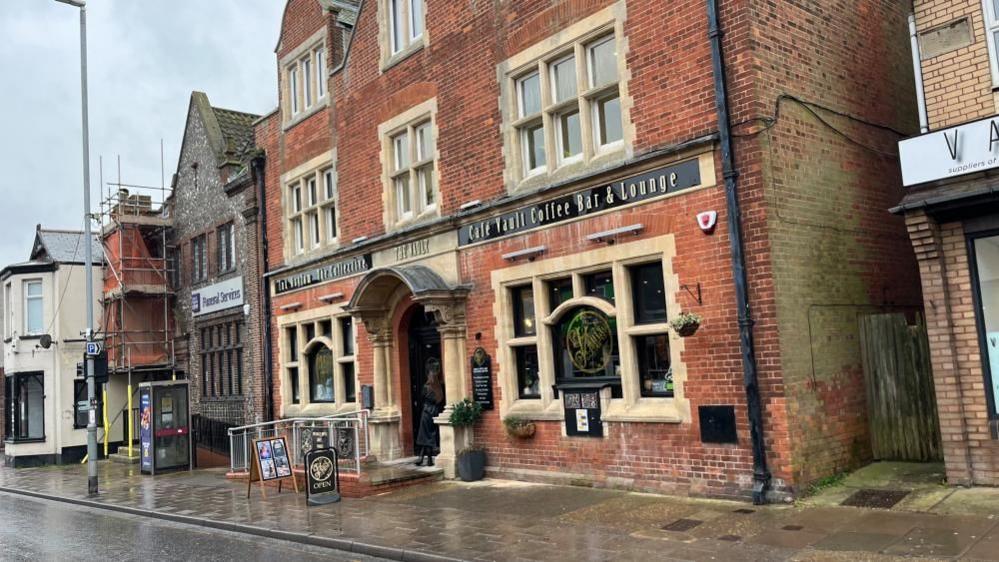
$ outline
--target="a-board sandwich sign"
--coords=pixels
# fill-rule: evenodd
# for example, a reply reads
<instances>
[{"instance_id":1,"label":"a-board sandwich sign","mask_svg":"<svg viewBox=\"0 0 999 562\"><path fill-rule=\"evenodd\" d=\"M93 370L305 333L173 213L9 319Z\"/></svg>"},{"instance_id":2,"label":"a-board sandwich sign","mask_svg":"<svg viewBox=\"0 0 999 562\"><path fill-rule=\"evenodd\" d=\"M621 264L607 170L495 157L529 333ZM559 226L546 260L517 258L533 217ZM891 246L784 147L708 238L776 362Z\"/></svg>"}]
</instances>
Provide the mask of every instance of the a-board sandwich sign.
<instances>
[{"instance_id":1,"label":"a-board sandwich sign","mask_svg":"<svg viewBox=\"0 0 999 562\"><path fill-rule=\"evenodd\" d=\"M292 469L286 439L281 437L254 440L250 468L250 476L248 480L247 497L249 497L252 483L259 481L261 485L261 493L266 497L264 489L266 481L277 481L279 494L282 488L283 480L291 478L296 492L298 492L297 480Z\"/></svg>"},{"instance_id":2,"label":"a-board sandwich sign","mask_svg":"<svg viewBox=\"0 0 999 562\"><path fill-rule=\"evenodd\" d=\"M310 451L306 456L305 464L307 505L312 506L324 505L340 501L341 497L339 479L337 454L335 449L324 448Z\"/></svg>"}]
</instances>

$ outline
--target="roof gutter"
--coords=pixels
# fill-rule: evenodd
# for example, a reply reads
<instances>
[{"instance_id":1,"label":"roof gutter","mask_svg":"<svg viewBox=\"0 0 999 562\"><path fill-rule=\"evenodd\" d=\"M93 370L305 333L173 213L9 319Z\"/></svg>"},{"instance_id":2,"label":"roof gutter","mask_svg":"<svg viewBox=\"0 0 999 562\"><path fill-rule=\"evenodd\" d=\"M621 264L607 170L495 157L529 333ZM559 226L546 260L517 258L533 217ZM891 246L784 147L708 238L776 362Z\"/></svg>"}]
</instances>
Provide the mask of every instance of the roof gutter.
<instances>
[{"instance_id":1,"label":"roof gutter","mask_svg":"<svg viewBox=\"0 0 999 562\"><path fill-rule=\"evenodd\" d=\"M771 475L767 465L762 416L762 403L760 395L752 328L754 324L748 299L748 285L741 227L741 212L737 190L738 173L734 166L724 61L721 41L723 34L720 25L718 10L718 0L707 0L707 11L716 104L728 216L728 226L731 249L732 268L738 312L738 321L743 369L743 383L745 388L753 456L753 501L757 506L766 503L766 494L770 486Z\"/></svg>"}]
</instances>

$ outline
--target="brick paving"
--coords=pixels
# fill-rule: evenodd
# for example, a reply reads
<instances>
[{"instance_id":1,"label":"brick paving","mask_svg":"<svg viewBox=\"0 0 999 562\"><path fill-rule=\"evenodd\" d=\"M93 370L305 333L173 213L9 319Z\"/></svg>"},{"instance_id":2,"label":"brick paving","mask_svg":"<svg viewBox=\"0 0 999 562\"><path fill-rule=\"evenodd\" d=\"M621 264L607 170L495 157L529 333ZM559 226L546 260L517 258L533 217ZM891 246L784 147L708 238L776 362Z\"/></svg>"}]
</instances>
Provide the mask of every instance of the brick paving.
<instances>
[{"instance_id":1,"label":"brick paving","mask_svg":"<svg viewBox=\"0 0 999 562\"><path fill-rule=\"evenodd\" d=\"M303 496L269 489L265 500L256 488L247 500L245 485L225 480L217 469L143 477L134 466L101 463L101 495L93 501L108 507L213 526L240 527L247 532L345 548L400 559L432 559L432 555L465 560L542 561L573 560L828 560L965 559L999 560L999 520L991 515L948 515L824 506L769 506L761 508L733 502L677 498L585 488L551 486L492 479L476 483L438 482L363 499L350 499L325 507L306 508ZM86 500L86 470L82 465L25 469L0 468L0 490L60 497L72 501Z\"/></svg>"}]
</instances>

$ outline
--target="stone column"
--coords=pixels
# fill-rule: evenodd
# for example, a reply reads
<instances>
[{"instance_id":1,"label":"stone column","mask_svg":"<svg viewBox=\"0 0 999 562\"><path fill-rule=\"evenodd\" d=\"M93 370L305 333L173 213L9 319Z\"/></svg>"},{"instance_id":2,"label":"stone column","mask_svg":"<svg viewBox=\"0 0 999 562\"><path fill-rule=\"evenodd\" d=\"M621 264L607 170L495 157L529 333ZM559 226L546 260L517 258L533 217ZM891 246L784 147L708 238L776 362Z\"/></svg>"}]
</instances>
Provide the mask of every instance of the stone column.
<instances>
[{"instance_id":1,"label":"stone column","mask_svg":"<svg viewBox=\"0 0 999 562\"><path fill-rule=\"evenodd\" d=\"M455 427L450 424L450 415L454 404L467 397L466 370L468 362L466 355L466 345L467 329L465 321L465 300L451 299L445 302L426 303L424 308L434 314L442 340L446 402L445 410L435 419L440 431L440 452L435 463L443 469L445 478L452 479L457 477L457 453L473 443L473 431L471 427Z\"/></svg>"},{"instance_id":2,"label":"stone column","mask_svg":"<svg viewBox=\"0 0 999 562\"><path fill-rule=\"evenodd\" d=\"M402 453L399 434L400 414L393 400L391 392L391 361L392 335L387 311L376 311L379 313L360 315L373 347L373 375L374 409L368 419L371 438L371 455L380 460L390 460L400 457Z\"/></svg>"}]
</instances>

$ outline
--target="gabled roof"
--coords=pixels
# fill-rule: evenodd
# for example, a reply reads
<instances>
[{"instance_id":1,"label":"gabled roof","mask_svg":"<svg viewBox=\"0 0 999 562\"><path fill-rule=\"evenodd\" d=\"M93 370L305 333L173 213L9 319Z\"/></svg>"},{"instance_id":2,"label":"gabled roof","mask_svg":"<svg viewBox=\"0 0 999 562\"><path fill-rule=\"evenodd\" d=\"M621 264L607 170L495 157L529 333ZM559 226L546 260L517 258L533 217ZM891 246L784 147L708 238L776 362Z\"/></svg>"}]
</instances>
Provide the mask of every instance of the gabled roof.
<instances>
[{"instance_id":1,"label":"gabled roof","mask_svg":"<svg viewBox=\"0 0 999 562\"><path fill-rule=\"evenodd\" d=\"M86 250L84 245L85 233L78 231L43 229L39 225L29 259L33 262L44 262L74 264L84 264ZM103 250L99 237L95 234L91 234L92 263L100 266L103 262Z\"/></svg>"},{"instance_id":2,"label":"gabled roof","mask_svg":"<svg viewBox=\"0 0 999 562\"><path fill-rule=\"evenodd\" d=\"M254 130L253 123L260 117L254 114L215 107L211 106L207 96L204 92L195 91L191 93L190 107L196 108L204 124L209 143L215 155L219 166L227 164L240 164L242 155L254 146ZM181 155L184 150L181 146ZM184 136L186 140L186 127Z\"/></svg>"}]
</instances>

